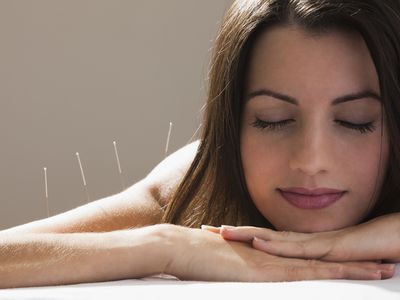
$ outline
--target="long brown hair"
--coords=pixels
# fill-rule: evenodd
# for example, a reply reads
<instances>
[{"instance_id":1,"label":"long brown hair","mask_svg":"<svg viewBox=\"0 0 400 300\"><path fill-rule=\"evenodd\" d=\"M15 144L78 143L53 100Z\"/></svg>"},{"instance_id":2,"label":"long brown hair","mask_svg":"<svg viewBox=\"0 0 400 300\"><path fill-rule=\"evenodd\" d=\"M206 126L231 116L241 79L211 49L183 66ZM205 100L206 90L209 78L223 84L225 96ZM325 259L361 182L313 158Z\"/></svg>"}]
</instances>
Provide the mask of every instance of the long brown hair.
<instances>
[{"instance_id":1,"label":"long brown hair","mask_svg":"<svg viewBox=\"0 0 400 300\"><path fill-rule=\"evenodd\" d=\"M255 208L246 186L240 157L240 122L243 105L242 97L248 56L254 42L261 32L274 25L299 25L310 33L321 35L331 29L357 30L363 37L368 47L379 77L382 102L386 116L390 143L390 151L387 172L376 204L364 221L380 215L400 211L400 68L400 0L243 0L235 1L227 12L216 40L210 65L208 93L199 148L189 169L170 201L163 216L163 222L178 224L191 227L198 227L202 224L209 224L217 226L224 224L274 227Z\"/></svg>"}]
</instances>

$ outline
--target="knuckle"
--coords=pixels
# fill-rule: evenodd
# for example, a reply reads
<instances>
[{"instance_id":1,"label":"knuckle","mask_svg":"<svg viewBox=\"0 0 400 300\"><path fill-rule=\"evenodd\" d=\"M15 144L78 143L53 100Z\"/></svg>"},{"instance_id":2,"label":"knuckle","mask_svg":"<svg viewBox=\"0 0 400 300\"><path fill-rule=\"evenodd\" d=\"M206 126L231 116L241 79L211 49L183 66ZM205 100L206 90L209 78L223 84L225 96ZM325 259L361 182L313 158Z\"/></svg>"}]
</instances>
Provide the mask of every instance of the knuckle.
<instances>
[{"instance_id":1,"label":"knuckle","mask_svg":"<svg viewBox=\"0 0 400 300\"><path fill-rule=\"evenodd\" d=\"M345 276L345 267L342 265L338 264L331 267L330 268L331 273L333 277L339 279L343 279Z\"/></svg>"},{"instance_id":2,"label":"knuckle","mask_svg":"<svg viewBox=\"0 0 400 300\"><path fill-rule=\"evenodd\" d=\"M298 254L303 257L307 255L307 243L304 241L300 241L295 244L297 249L296 249Z\"/></svg>"},{"instance_id":3,"label":"knuckle","mask_svg":"<svg viewBox=\"0 0 400 300\"><path fill-rule=\"evenodd\" d=\"M270 229L266 228L254 227L249 227L249 231L248 232L253 234L253 235L263 239L268 239L274 236L274 231Z\"/></svg>"},{"instance_id":4,"label":"knuckle","mask_svg":"<svg viewBox=\"0 0 400 300\"><path fill-rule=\"evenodd\" d=\"M245 234L251 234L253 235L258 233L259 228L251 226L243 226L241 227L236 227L235 230L239 232L241 232Z\"/></svg>"},{"instance_id":5,"label":"knuckle","mask_svg":"<svg viewBox=\"0 0 400 300\"><path fill-rule=\"evenodd\" d=\"M294 280L292 279L296 279L300 278L300 268L299 268L295 266L287 266L285 270L286 273L288 278Z\"/></svg>"},{"instance_id":6,"label":"knuckle","mask_svg":"<svg viewBox=\"0 0 400 300\"><path fill-rule=\"evenodd\" d=\"M320 262L318 260L314 259L308 259L307 262L308 267L315 267L320 265Z\"/></svg>"},{"instance_id":7,"label":"knuckle","mask_svg":"<svg viewBox=\"0 0 400 300\"><path fill-rule=\"evenodd\" d=\"M292 234L292 232L290 231L281 231L280 234L283 238L290 238Z\"/></svg>"},{"instance_id":8,"label":"knuckle","mask_svg":"<svg viewBox=\"0 0 400 300\"><path fill-rule=\"evenodd\" d=\"M338 251L336 251L333 247L332 243L328 240L324 240L318 241L317 239L313 239L308 242L308 249L304 249L306 251L314 248L319 250L317 252L317 257L319 260L334 261L343 261L341 254L338 255ZM309 253L307 253L311 255L313 254Z\"/></svg>"},{"instance_id":9,"label":"knuckle","mask_svg":"<svg viewBox=\"0 0 400 300\"><path fill-rule=\"evenodd\" d=\"M374 262L362 262L358 263L358 266L368 268L378 268L379 266L379 264Z\"/></svg>"},{"instance_id":10,"label":"knuckle","mask_svg":"<svg viewBox=\"0 0 400 300\"><path fill-rule=\"evenodd\" d=\"M334 260L348 261L352 260L351 253L352 252L348 251L346 246L344 242L337 238L334 240L327 240L329 241L325 243L329 246L327 246L327 250L324 256L324 258L328 258Z\"/></svg>"}]
</instances>

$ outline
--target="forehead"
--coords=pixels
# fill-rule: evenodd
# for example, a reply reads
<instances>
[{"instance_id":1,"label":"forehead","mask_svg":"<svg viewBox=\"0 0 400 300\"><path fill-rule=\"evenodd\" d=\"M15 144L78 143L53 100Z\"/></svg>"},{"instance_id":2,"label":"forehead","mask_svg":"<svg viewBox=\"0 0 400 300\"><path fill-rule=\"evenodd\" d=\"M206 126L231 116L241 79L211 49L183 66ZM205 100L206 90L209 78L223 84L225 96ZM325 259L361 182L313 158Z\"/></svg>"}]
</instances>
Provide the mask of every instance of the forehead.
<instances>
[{"instance_id":1,"label":"forehead","mask_svg":"<svg viewBox=\"0 0 400 300\"><path fill-rule=\"evenodd\" d=\"M257 38L251 50L249 59L245 87L247 91L254 89L269 87L282 90L295 95L307 97L326 95L327 98L333 98L344 93L369 88L379 91L379 82L374 64L364 40L357 31L332 30L318 36L313 35L303 29L296 26L278 26L267 29Z\"/></svg>"}]
</instances>

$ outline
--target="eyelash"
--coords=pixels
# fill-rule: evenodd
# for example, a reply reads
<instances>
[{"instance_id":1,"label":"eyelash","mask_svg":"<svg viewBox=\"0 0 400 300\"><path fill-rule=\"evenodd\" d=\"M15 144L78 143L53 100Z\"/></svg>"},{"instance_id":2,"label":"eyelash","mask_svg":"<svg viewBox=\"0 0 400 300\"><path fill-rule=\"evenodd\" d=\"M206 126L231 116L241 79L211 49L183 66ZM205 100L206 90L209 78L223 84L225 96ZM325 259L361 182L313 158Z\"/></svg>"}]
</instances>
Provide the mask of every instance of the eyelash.
<instances>
[{"instance_id":1,"label":"eyelash","mask_svg":"<svg viewBox=\"0 0 400 300\"><path fill-rule=\"evenodd\" d=\"M284 127L294 121L294 120L290 119L277 122L269 122L261 120L257 118L251 125L257 128L273 130L278 130ZM358 131L362 134L367 134L365 133L373 132L376 128L373 124L373 122L366 123L362 124L356 124L344 121L337 120L336 122L345 127L354 130Z\"/></svg>"}]
</instances>

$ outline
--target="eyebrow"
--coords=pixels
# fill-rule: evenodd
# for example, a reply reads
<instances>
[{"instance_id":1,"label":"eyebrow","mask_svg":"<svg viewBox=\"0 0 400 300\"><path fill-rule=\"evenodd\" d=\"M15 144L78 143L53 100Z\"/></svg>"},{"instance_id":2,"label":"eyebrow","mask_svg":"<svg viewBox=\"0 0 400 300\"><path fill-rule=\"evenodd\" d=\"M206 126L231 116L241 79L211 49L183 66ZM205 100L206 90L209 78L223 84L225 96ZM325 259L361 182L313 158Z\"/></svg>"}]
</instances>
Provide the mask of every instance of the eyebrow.
<instances>
[{"instance_id":1,"label":"eyebrow","mask_svg":"<svg viewBox=\"0 0 400 300\"><path fill-rule=\"evenodd\" d=\"M361 99L368 98L377 100L382 103L381 97L375 92L371 90L364 90L364 91L353 93L346 95L333 99L331 105L333 106L342 103ZM246 98L247 101L254 97L261 96L269 96L295 105L299 105L299 101L295 98L291 96L267 89L261 89L255 91L248 94Z\"/></svg>"}]
</instances>

